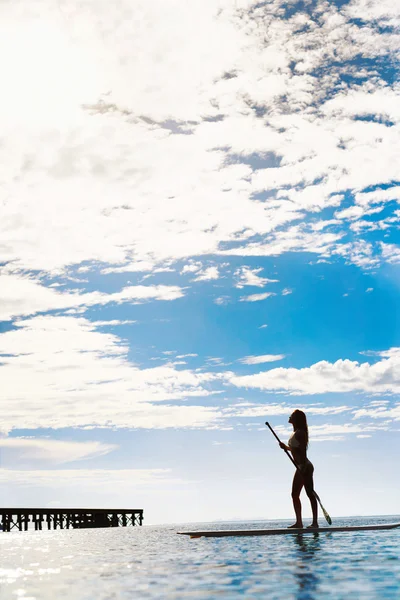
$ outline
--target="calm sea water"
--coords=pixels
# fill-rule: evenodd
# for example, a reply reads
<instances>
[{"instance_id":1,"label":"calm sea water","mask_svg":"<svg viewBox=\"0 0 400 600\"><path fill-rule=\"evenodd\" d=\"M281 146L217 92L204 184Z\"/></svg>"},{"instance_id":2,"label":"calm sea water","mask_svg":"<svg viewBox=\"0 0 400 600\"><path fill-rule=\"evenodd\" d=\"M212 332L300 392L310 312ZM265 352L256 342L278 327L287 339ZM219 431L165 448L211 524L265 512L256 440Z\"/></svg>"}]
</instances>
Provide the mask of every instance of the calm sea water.
<instances>
[{"instance_id":1,"label":"calm sea water","mask_svg":"<svg viewBox=\"0 0 400 600\"><path fill-rule=\"evenodd\" d=\"M239 538L193 539L176 535L176 531L185 529L259 528L287 526L289 521L205 524L112 529L52 531L0 534L0 600L89 600L213 598L255 598L295 600L334 599L400 599L400 530L374 532L338 533ZM342 519L335 519L335 525L399 522L400 516Z\"/></svg>"}]
</instances>

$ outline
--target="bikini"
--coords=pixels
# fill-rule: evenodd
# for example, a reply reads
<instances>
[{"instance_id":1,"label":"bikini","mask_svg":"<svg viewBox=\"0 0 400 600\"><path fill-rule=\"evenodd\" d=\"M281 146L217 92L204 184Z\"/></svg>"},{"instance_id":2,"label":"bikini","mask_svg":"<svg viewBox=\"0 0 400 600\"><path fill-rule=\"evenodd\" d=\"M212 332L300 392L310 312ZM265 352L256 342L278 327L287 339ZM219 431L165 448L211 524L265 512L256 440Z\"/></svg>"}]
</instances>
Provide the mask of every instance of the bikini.
<instances>
[{"instance_id":1,"label":"bikini","mask_svg":"<svg viewBox=\"0 0 400 600\"><path fill-rule=\"evenodd\" d=\"M314 469L313 465L307 457L305 463L299 464L298 465L299 470L304 474L308 471L311 470L311 474L313 473ZM300 442L296 439L295 435L295 431L291 436L288 441L288 446L291 448L300 448Z\"/></svg>"}]
</instances>

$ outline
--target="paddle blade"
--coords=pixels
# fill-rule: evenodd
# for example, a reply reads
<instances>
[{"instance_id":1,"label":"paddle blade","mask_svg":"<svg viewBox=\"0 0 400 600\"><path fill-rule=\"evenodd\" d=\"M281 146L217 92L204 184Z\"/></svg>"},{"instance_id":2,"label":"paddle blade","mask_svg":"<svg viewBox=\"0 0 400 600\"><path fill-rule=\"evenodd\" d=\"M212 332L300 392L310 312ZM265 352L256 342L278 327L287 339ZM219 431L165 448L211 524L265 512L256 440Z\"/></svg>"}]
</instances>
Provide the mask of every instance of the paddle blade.
<instances>
[{"instance_id":1,"label":"paddle blade","mask_svg":"<svg viewBox=\"0 0 400 600\"><path fill-rule=\"evenodd\" d=\"M331 517L329 515L322 505L321 504L321 508L323 512L325 518L329 525L333 524L332 523Z\"/></svg>"},{"instance_id":2,"label":"paddle blade","mask_svg":"<svg viewBox=\"0 0 400 600\"><path fill-rule=\"evenodd\" d=\"M331 518L323 506L320 499L318 495L314 489L314 495L320 505L320 506L325 518L329 525L333 524Z\"/></svg>"}]
</instances>

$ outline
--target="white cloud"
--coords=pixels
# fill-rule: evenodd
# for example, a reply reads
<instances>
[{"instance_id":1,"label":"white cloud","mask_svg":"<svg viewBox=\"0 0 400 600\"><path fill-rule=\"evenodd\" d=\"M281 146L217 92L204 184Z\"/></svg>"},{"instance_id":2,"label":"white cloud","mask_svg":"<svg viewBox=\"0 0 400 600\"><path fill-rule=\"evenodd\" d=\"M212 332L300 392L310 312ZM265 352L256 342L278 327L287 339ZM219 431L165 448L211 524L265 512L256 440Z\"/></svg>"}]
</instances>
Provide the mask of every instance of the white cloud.
<instances>
[{"instance_id":1,"label":"white cloud","mask_svg":"<svg viewBox=\"0 0 400 600\"><path fill-rule=\"evenodd\" d=\"M101 269L101 274L121 273L155 271L155 266L153 262L147 261L137 261L123 266L115 267L109 267Z\"/></svg>"},{"instance_id":2,"label":"white cloud","mask_svg":"<svg viewBox=\"0 0 400 600\"><path fill-rule=\"evenodd\" d=\"M181 274L197 272L201 270L203 266L201 262L197 261L198 262L193 261L189 261L189 263L185 265L184 266L181 271Z\"/></svg>"},{"instance_id":3,"label":"white cloud","mask_svg":"<svg viewBox=\"0 0 400 600\"><path fill-rule=\"evenodd\" d=\"M324 2L313 8L310 18L300 9L288 19L282 17L283 4L279 1L255 7L253 0L194 0L185 6L172 0L136 1L134 11L128 0L111 3L86 2L84 12L78 0L55 6L50 0L40 0L26 12L18 1L4 5L0 29L0 64L4 92L0 100L4 200L1 206L1 262L12 261L16 268L58 273L87 261L103 267L103 274L152 270L182 259L226 252L246 256L272 256L293 250L330 255L347 231L343 222L333 234L293 229L293 222L340 203L344 193L362 194L366 188L392 184L398 174L399 122L398 86L383 81L376 64L360 69L351 64L356 57L393 61L398 51L398 34L379 27L397 22L399 13L390 0L378 4L369 0L354 1L342 8ZM249 156L265 163L254 170ZM257 110L268 113L268 124L257 116ZM254 196L267 193L267 201ZM345 88L340 77L348 75ZM228 247L241 242L240 249Z\"/></svg>"},{"instance_id":4,"label":"white cloud","mask_svg":"<svg viewBox=\"0 0 400 600\"><path fill-rule=\"evenodd\" d=\"M288 416L296 409L304 410L307 414L318 415L338 415L353 410L348 406L344 405L338 406L323 406L314 404L300 405L290 405L286 403L265 403L265 404L246 402L242 402L234 405L224 410L224 414L233 417L240 417L267 418L273 416Z\"/></svg>"},{"instance_id":5,"label":"white cloud","mask_svg":"<svg viewBox=\"0 0 400 600\"><path fill-rule=\"evenodd\" d=\"M308 417L313 416L330 416L334 418L350 413L355 412L351 406L341 405L322 406L317 404L297 405L290 405L286 403L268 403L264 404L246 403L239 403L223 411L231 417L240 418L247 418L268 419L272 417L288 417L296 408L305 411ZM350 435L354 435L358 438L369 437L374 433L381 431L385 431L389 429L388 420L381 424L377 424L372 421L360 424L352 422L348 423L327 423L319 425L309 425L310 442L337 441L341 441L347 439ZM274 429L278 436L282 439L288 438L293 431L291 425L274 425ZM265 430L265 427L258 430Z\"/></svg>"},{"instance_id":6,"label":"white cloud","mask_svg":"<svg viewBox=\"0 0 400 600\"><path fill-rule=\"evenodd\" d=\"M138 486L148 486L173 483L178 480L169 476L170 470L166 469L73 469L21 470L0 468L0 482L4 485L17 485L27 487L52 487L57 488L70 487L79 488L80 490L98 488L121 486L134 489Z\"/></svg>"},{"instance_id":7,"label":"white cloud","mask_svg":"<svg viewBox=\"0 0 400 600\"><path fill-rule=\"evenodd\" d=\"M381 203L387 201L395 200L400 202L400 186L395 187L390 187L387 189L378 189L374 191L370 192L359 192L355 194L355 200L358 206L367 206Z\"/></svg>"},{"instance_id":8,"label":"white cloud","mask_svg":"<svg viewBox=\"0 0 400 600\"><path fill-rule=\"evenodd\" d=\"M216 298L214 301L214 303L220 306L224 306L228 304L230 300L228 296L223 296Z\"/></svg>"},{"instance_id":9,"label":"white cloud","mask_svg":"<svg viewBox=\"0 0 400 600\"><path fill-rule=\"evenodd\" d=\"M392 120L396 122L400 121L400 110L398 102L399 96L396 88L392 89L388 86L382 87L380 89L372 90L366 86L363 88L337 95L332 99L326 102L324 106L324 110L327 114L340 112L341 115L352 116L362 116L373 115Z\"/></svg>"},{"instance_id":10,"label":"white cloud","mask_svg":"<svg viewBox=\"0 0 400 600\"><path fill-rule=\"evenodd\" d=\"M225 364L223 358L219 357L208 357L206 361L207 364L214 366L222 366Z\"/></svg>"},{"instance_id":11,"label":"white cloud","mask_svg":"<svg viewBox=\"0 0 400 600\"><path fill-rule=\"evenodd\" d=\"M382 255L389 263L396 264L400 262L400 248L398 245L385 243L382 242L381 245L382 251Z\"/></svg>"},{"instance_id":12,"label":"white cloud","mask_svg":"<svg viewBox=\"0 0 400 600\"><path fill-rule=\"evenodd\" d=\"M241 289L245 286L264 287L268 283L275 283L279 280L265 278L258 275L263 269L262 268L252 269L247 266L242 266L236 270L235 275L237 279L236 287Z\"/></svg>"},{"instance_id":13,"label":"white cloud","mask_svg":"<svg viewBox=\"0 0 400 600\"><path fill-rule=\"evenodd\" d=\"M351 262L365 269L376 267L379 263L379 257L375 254L373 245L370 243L363 240L360 240L352 243L343 244L335 249L334 253L342 256L346 258Z\"/></svg>"},{"instance_id":14,"label":"white cloud","mask_svg":"<svg viewBox=\"0 0 400 600\"><path fill-rule=\"evenodd\" d=\"M233 249L221 251L220 253L226 255L253 256L276 256L288 252L308 252L320 254L324 256L332 254L341 238L343 237L344 233L320 233L316 231L308 232L306 225L288 227L288 230L278 231L269 237L265 237L264 242L250 242L244 246L237 247Z\"/></svg>"},{"instance_id":15,"label":"white cloud","mask_svg":"<svg viewBox=\"0 0 400 600\"><path fill-rule=\"evenodd\" d=\"M201 271L199 271L197 275L193 280L194 281L206 281L217 280L219 277L219 270L217 266L211 266Z\"/></svg>"},{"instance_id":16,"label":"white cloud","mask_svg":"<svg viewBox=\"0 0 400 600\"><path fill-rule=\"evenodd\" d=\"M344 11L354 18L362 19L364 21L378 21L381 25L394 26L400 24L400 8L398 4L395 0L380 0L378 3L373 0L352 0L348 5L344 7Z\"/></svg>"},{"instance_id":17,"label":"white cloud","mask_svg":"<svg viewBox=\"0 0 400 600\"><path fill-rule=\"evenodd\" d=\"M252 364L258 364L262 363L279 361L285 358L286 355L280 354L276 355L268 355L250 356L244 357L238 361L242 363L251 365Z\"/></svg>"},{"instance_id":18,"label":"white cloud","mask_svg":"<svg viewBox=\"0 0 400 600\"><path fill-rule=\"evenodd\" d=\"M388 419L398 421L400 421L400 403L396 403L394 406L390 407L386 404L379 404L371 402L367 407L360 409L356 410L354 413L355 418L361 418L366 417L374 419Z\"/></svg>"},{"instance_id":19,"label":"white cloud","mask_svg":"<svg viewBox=\"0 0 400 600\"><path fill-rule=\"evenodd\" d=\"M4 466L9 462L13 464L20 462L43 462L51 464L59 464L98 457L107 454L118 447L111 444L105 444L97 441L83 442L68 441L36 438L7 438L0 438L0 448L3 449L3 456L2 465ZM4 455L4 450L8 451L10 457L7 459Z\"/></svg>"},{"instance_id":20,"label":"white cloud","mask_svg":"<svg viewBox=\"0 0 400 600\"><path fill-rule=\"evenodd\" d=\"M205 397L217 391L210 388L211 382L221 380L221 375L177 369L172 365L141 369L132 364L127 357L129 347L126 342L113 333L98 332L94 325L84 318L43 316L17 322L15 330L7 331L0 336L0 353L1 357L0 374L1 380L0 401L2 408L1 428L5 431L16 429L99 426L104 427L158 428L177 427L206 427L216 424L220 418L220 411L214 407L176 404L176 402L195 397ZM168 400L168 404L153 404ZM24 377L19 376L23 370Z\"/></svg>"},{"instance_id":21,"label":"white cloud","mask_svg":"<svg viewBox=\"0 0 400 600\"><path fill-rule=\"evenodd\" d=\"M309 434L311 442L334 441L341 441L354 434L359 438L367 432L374 433L380 431L384 431L388 428L383 425L367 424L359 425L352 423L333 424L329 423L326 424L309 426ZM277 433L283 436L289 436L293 431L286 427L277 426L276 429Z\"/></svg>"},{"instance_id":22,"label":"white cloud","mask_svg":"<svg viewBox=\"0 0 400 600\"><path fill-rule=\"evenodd\" d=\"M98 305L103 305L114 302L119 304L124 303L130 303L135 304L151 300L161 300L170 301L183 297L184 293L180 287L159 285L153 286L127 286L119 292L111 293L93 292L85 293L62 291L45 286L39 280L18 275L0 275L1 294L0 299L0 320L5 320L20 316L30 315L39 312L64 309L71 307L83 307Z\"/></svg>"},{"instance_id":23,"label":"white cloud","mask_svg":"<svg viewBox=\"0 0 400 600\"><path fill-rule=\"evenodd\" d=\"M296 395L330 393L360 392L383 393L400 393L400 349L393 348L380 354L382 359L372 364L340 359L333 363L326 361L321 361L311 366L299 369L291 368L276 368L252 375L238 376L231 374L229 381L237 387L254 388L265 390L283 391Z\"/></svg>"},{"instance_id":24,"label":"white cloud","mask_svg":"<svg viewBox=\"0 0 400 600\"><path fill-rule=\"evenodd\" d=\"M106 326L120 326L128 324L134 324L138 322L135 320L124 320L112 319L114 320L95 321L91 321L92 323L95 327Z\"/></svg>"},{"instance_id":25,"label":"white cloud","mask_svg":"<svg viewBox=\"0 0 400 600\"><path fill-rule=\"evenodd\" d=\"M338 219L346 219L355 220L360 219L364 216L374 214L381 211L384 207L371 208L367 210L365 206L353 205L353 206L336 212L335 215Z\"/></svg>"},{"instance_id":26,"label":"white cloud","mask_svg":"<svg viewBox=\"0 0 400 600\"><path fill-rule=\"evenodd\" d=\"M253 302L261 301L271 296L275 296L276 294L272 292L264 292L266 293L255 294L247 296L242 297L241 296L240 301Z\"/></svg>"},{"instance_id":27,"label":"white cloud","mask_svg":"<svg viewBox=\"0 0 400 600\"><path fill-rule=\"evenodd\" d=\"M170 271L175 261L185 261L181 273L197 273L197 281L216 279L218 266L204 267L202 256L275 256L290 252L314 253L323 259L344 259L365 269L399 261L398 246L363 238L373 226L376 237L397 224L398 213L379 225L366 225L362 217L399 198L398 159L400 143L398 85L386 82L379 65L396 57L399 37L387 28L398 22L398 5L391 1L354 0L342 8L322 1L307 16L302 9L285 19L281 0L255 6L253 0L194 0L186 5L172 0L137 1L121 0L111 3L86 2L84 11L77 0L55 6L51 0L40 0L27 11L19 0L4 5L0 27L0 65L4 90L0 98L0 139L3 195L0 201L0 263L7 263L1 274L0 318L8 319L50 310L83 312L88 306L181 298L185 292L178 286L128 286L116 292L61 290L59 285L72 279L71 265L81 273L100 271L100 275ZM67 321L44 319L18 322L17 330L2 335L2 397L6 399L7 428L19 424L104 424L139 426L210 426L219 420L219 410L202 406L154 406L151 402L212 394L213 375L175 369L173 365L141 370L129 363L125 341L99 332L84 319L70 317ZM397 391L398 357L384 355L375 365L342 361L332 364L323 361L305 369L275 369L239 382L294 393L317 393L321 390ZM269 282L255 269L243 266L239 284L260 287ZM268 292L241 297L241 301L256 302L272 296ZM360 56L372 66L354 67L354 59ZM339 211L334 219L325 218L326 207ZM222 306L230 300L227 294L213 300ZM345 194L354 204L340 210ZM46 274L62 279L47 285ZM348 240L348 220L354 222ZM23 367L26 381L18 377Z\"/></svg>"}]
</instances>

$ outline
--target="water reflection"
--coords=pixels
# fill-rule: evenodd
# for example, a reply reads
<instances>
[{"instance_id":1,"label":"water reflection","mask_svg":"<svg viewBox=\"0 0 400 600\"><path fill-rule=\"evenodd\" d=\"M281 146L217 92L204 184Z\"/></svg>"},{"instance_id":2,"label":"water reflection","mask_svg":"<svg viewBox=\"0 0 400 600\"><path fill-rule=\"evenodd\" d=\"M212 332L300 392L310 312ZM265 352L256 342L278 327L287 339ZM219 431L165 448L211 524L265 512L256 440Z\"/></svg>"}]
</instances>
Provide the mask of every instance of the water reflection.
<instances>
[{"instance_id":1,"label":"water reflection","mask_svg":"<svg viewBox=\"0 0 400 600\"><path fill-rule=\"evenodd\" d=\"M316 532L312 534L299 534L294 537L297 547L297 559L295 567L295 576L297 580L298 586L296 598L299 600L314 600L317 596L318 588L320 581L317 566L312 564L316 554L321 550L319 533Z\"/></svg>"}]
</instances>

